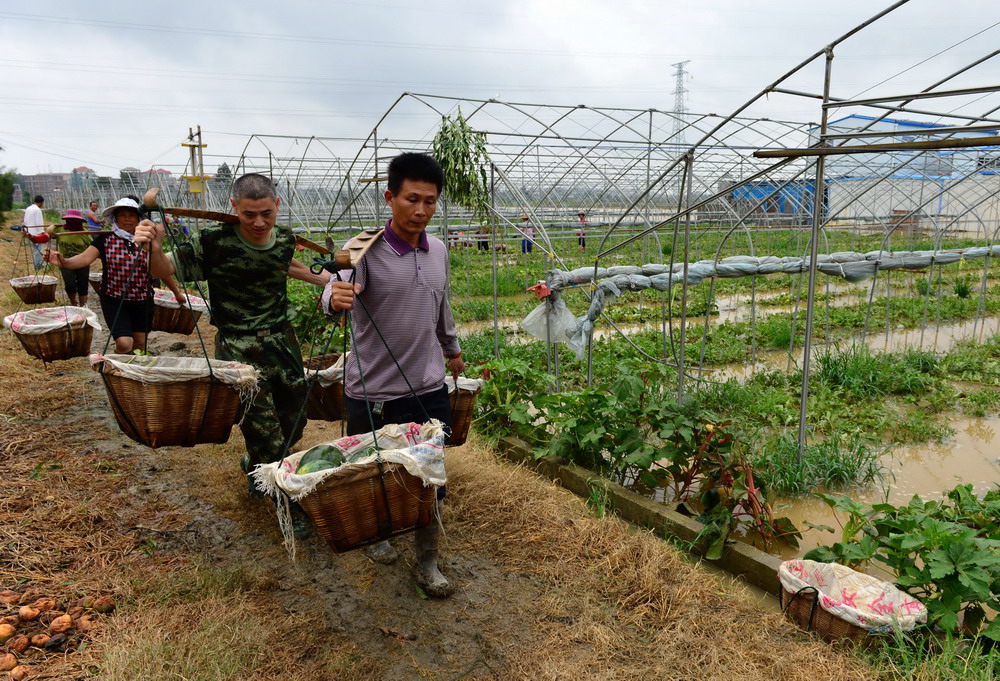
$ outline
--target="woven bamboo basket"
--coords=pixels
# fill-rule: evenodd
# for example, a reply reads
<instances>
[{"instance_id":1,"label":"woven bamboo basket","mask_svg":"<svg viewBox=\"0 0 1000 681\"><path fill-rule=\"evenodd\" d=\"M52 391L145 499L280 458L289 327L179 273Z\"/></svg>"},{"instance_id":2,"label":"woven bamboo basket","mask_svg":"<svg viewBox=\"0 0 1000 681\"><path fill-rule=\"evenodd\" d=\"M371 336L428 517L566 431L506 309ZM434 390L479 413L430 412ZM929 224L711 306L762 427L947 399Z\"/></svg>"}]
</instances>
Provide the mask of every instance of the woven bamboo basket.
<instances>
[{"instance_id":1,"label":"woven bamboo basket","mask_svg":"<svg viewBox=\"0 0 1000 681\"><path fill-rule=\"evenodd\" d=\"M382 462L380 471L378 462L371 462L363 468L330 474L315 490L300 501L301 506L308 513L321 536L335 552L340 553L374 543L430 524L434 519L436 487L424 485L421 479L412 475L401 464Z\"/></svg>"},{"instance_id":2,"label":"woven bamboo basket","mask_svg":"<svg viewBox=\"0 0 1000 681\"><path fill-rule=\"evenodd\" d=\"M11 286L22 301L26 304L50 303L55 301L55 294L58 281L55 277L48 276L44 276L29 284L26 284L17 280L11 280ZM28 278L18 278L23 280Z\"/></svg>"},{"instance_id":3,"label":"woven bamboo basket","mask_svg":"<svg viewBox=\"0 0 1000 681\"><path fill-rule=\"evenodd\" d=\"M193 332L202 312L198 310L191 310L185 307L171 308L158 304L154 304L151 330L187 335Z\"/></svg>"},{"instance_id":4,"label":"woven bamboo basket","mask_svg":"<svg viewBox=\"0 0 1000 681\"><path fill-rule=\"evenodd\" d=\"M827 642L842 641L870 644L882 638L827 611L817 602L818 592L814 587L806 587L795 593L783 588L779 595L779 602L786 615L804 630L814 632Z\"/></svg>"},{"instance_id":5,"label":"woven bamboo basket","mask_svg":"<svg viewBox=\"0 0 1000 681\"><path fill-rule=\"evenodd\" d=\"M167 446L191 446L207 443L221 444L227 442L232 427L236 421L240 406L240 396L236 389L215 379L207 378L171 383L143 383L118 374L108 366L108 371L95 366L102 374L114 415L123 433L135 441L153 448Z\"/></svg>"},{"instance_id":6,"label":"woven bamboo basket","mask_svg":"<svg viewBox=\"0 0 1000 681\"><path fill-rule=\"evenodd\" d=\"M452 431L446 442L446 446L460 446L466 442L474 411L478 391L469 390L456 387L450 394L452 417Z\"/></svg>"},{"instance_id":7,"label":"woven bamboo basket","mask_svg":"<svg viewBox=\"0 0 1000 681\"><path fill-rule=\"evenodd\" d=\"M84 319L77 323L70 323L58 329L41 334L14 333L28 354L46 362L86 356L89 354L94 330Z\"/></svg>"},{"instance_id":8,"label":"woven bamboo basket","mask_svg":"<svg viewBox=\"0 0 1000 681\"><path fill-rule=\"evenodd\" d=\"M306 415L309 420L339 421L347 419L344 403L344 386L342 380L325 387L320 385L319 381L314 381L308 396L306 407ZM315 371L321 371L334 365L340 357L340 353L332 353L311 358L305 362L305 368Z\"/></svg>"}]
</instances>

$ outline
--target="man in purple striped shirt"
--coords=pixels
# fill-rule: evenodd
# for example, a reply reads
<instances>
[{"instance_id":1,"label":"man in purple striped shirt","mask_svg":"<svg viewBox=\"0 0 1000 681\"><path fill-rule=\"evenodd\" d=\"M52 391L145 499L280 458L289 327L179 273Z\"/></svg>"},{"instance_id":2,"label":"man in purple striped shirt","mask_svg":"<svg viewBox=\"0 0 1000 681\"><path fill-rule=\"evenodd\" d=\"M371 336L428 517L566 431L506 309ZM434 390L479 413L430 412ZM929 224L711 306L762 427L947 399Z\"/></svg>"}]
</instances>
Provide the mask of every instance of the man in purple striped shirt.
<instances>
[{"instance_id":1,"label":"man in purple striped shirt","mask_svg":"<svg viewBox=\"0 0 1000 681\"><path fill-rule=\"evenodd\" d=\"M381 239L377 240L355 269L355 283L331 281L323 294L323 308L335 312L351 309L354 338L351 357L345 369L345 405L348 435L366 432L389 423L424 422L433 418L450 427L452 413L444 380L446 367L456 378L465 368L447 295L448 255L445 244L425 232L443 188L443 172L436 160L426 154L404 153L391 160L388 169L388 187L384 195L392 214ZM440 524L436 521L428 527L416 530L416 581L432 596L442 597L451 594L450 584L437 568ZM391 563L399 556L387 541L370 547L365 553L378 562Z\"/></svg>"}]
</instances>

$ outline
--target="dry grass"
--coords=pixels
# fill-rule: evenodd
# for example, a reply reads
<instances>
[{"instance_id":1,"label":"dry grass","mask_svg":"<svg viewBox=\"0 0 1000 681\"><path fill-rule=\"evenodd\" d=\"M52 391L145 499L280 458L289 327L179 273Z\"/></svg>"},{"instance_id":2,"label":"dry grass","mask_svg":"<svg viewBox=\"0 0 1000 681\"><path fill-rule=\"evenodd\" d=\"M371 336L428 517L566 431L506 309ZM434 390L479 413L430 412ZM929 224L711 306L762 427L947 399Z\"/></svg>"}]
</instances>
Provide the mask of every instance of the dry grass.
<instances>
[{"instance_id":1,"label":"dry grass","mask_svg":"<svg viewBox=\"0 0 1000 681\"><path fill-rule=\"evenodd\" d=\"M849 656L801 636L778 615L761 612L745 594L726 593L713 578L684 560L671 546L643 531L635 531L616 519L597 519L588 515L581 499L541 481L528 471L495 463L493 453L468 445L449 458L449 512L447 520L452 551L482 550L485 537L494 557L510 570L535 576L544 582L544 597L522 613L524 625L537 631L537 649L529 655L508 654L510 660L521 660L516 678L535 679L778 679L812 681L819 679L875 679L877 674Z\"/></svg>"}]
</instances>

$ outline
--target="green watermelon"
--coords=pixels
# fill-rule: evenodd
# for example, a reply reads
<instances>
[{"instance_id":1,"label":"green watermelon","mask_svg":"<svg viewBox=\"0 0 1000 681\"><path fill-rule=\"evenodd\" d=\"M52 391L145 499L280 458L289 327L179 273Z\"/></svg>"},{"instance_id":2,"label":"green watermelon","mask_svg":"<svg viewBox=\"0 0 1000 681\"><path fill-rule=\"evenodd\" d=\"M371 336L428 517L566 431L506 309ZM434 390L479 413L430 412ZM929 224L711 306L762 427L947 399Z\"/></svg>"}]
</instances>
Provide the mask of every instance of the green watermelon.
<instances>
[{"instance_id":1,"label":"green watermelon","mask_svg":"<svg viewBox=\"0 0 1000 681\"><path fill-rule=\"evenodd\" d=\"M340 450L331 445L317 445L306 452L299 461L299 464L296 472L301 474L303 466L315 461L324 461L332 463L335 467L341 465L344 461L343 455Z\"/></svg>"},{"instance_id":2,"label":"green watermelon","mask_svg":"<svg viewBox=\"0 0 1000 681\"><path fill-rule=\"evenodd\" d=\"M340 465L327 460L314 460L298 467L296 473L302 475L319 471L336 468Z\"/></svg>"}]
</instances>

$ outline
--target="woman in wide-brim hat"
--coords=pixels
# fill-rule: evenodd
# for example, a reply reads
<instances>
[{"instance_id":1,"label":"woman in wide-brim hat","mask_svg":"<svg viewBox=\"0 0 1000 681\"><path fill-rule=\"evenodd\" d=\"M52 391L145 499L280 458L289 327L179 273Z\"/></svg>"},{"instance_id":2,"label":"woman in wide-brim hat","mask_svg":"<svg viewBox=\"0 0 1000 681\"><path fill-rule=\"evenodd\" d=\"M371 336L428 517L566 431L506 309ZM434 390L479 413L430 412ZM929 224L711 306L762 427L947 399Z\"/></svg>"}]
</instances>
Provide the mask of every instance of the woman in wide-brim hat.
<instances>
[{"instance_id":1,"label":"woman in wide-brim hat","mask_svg":"<svg viewBox=\"0 0 1000 681\"><path fill-rule=\"evenodd\" d=\"M139 203L129 198L122 198L103 212L107 224L111 225L111 232L94 236L90 245L80 254L65 259L60 252L51 252L50 261L66 269L86 268L99 257L103 267L100 295L102 311L115 342L115 351L120 354L127 354L135 350L145 350L147 337L151 329L154 305L153 298L153 281L149 273L148 253L133 242L134 232L140 221ZM173 280L164 280L182 303L183 297Z\"/></svg>"},{"instance_id":2,"label":"woman in wide-brim hat","mask_svg":"<svg viewBox=\"0 0 1000 681\"><path fill-rule=\"evenodd\" d=\"M84 217L80 211L75 209L68 209L62 217L64 224L49 226L46 230L55 240L55 246L64 258L71 258L84 252L91 245L91 238L84 228ZM66 293L71 305L77 305L86 306L88 302L89 265L78 269L71 269L60 267ZM49 248L53 247L50 241Z\"/></svg>"}]
</instances>

